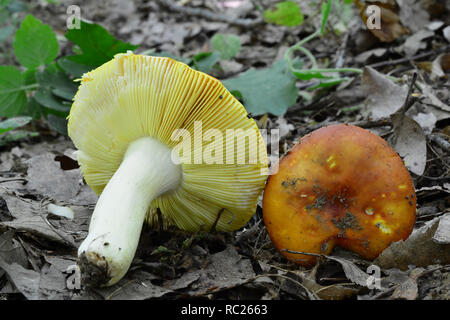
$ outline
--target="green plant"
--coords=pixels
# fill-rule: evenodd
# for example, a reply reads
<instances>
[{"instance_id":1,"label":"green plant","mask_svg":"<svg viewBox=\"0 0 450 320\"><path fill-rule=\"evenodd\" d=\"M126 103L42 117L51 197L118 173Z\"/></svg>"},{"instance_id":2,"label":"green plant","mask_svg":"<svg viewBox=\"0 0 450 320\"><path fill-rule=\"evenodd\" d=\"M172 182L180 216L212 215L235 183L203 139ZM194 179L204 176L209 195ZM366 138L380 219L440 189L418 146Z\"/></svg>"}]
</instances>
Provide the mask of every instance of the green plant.
<instances>
[{"instance_id":1,"label":"green plant","mask_svg":"<svg viewBox=\"0 0 450 320\"><path fill-rule=\"evenodd\" d=\"M10 118L20 116L25 116L34 119L46 118L50 128L63 134L67 133L66 124L72 101L78 85L73 81L84 73L100 65L109 60L117 53L136 49L136 46L117 40L102 27L96 24L92 24L81 21L81 28L69 30L64 36L74 44L73 50L75 54L58 58L59 45L55 34L50 27L28 13L15 33L14 44L14 55L21 67L9 66L0 66L0 117Z\"/></svg>"},{"instance_id":2,"label":"green plant","mask_svg":"<svg viewBox=\"0 0 450 320\"><path fill-rule=\"evenodd\" d=\"M65 38L73 44L73 54L66 56L59 56L59 45L55 34L50 27L31 15L26 15L14 37L14 58L21 66L0 66L0 116L13 119L17 117L28 117L32 119L45 119L52 130L66 134L67 117L78 85L75 81L85 73L112 59L115 54L137 49L138 46L118 40L100 25L80 21L81 29L72 29L65 33ZM360 74L362 70L353 68L320 68L314 56L304 45L309 41L324 34L326 25L334 2L338 21L346 23L348 19L349 0L326 0L321 7L321 28L288 49L284 59L267 68L257 70L251 69L234 78L223 80L226 87L242 100L248 112L254 115L269 113L280 116L297 101L299 94L296 84L297 80L317 80L317 84L308 90L331 87L351 78L338 75L343 72ZM234 35L218 33L211 38L211 51L199 53L189 58L173 56L169 53L150 50L140 53L158 56L167 56L189 65L194 69L207 73L218 67L218 61L234 58L240 51L240 38ZM291 1L284 1L277 4L274 9L263 11L266 22L288 26L295 26L303 23L303 16L297 4ZM11 36L18 21L8 22L4 28L6 14L15 10L25 10L12 0L0 0L0 38ZM298 51L310 61L310 68L305 68L305 61L295 55ZM299 92L304 97L308 92Z\"/></svg>"},{"instance_id":3,"label":"green plant","mask_svg":"<svg viewBox=\"0 0 450 320\"><path fill-rule=\"evenodd\" d=\"M268 10L270 9L264 11L264 20L269 23L273 23L278 25L282 25L286 26L293 27L300 25L303 21L303 15L297 3L290 1L283 1L276 4L274 10Z\"/></svg>"},{"instance_id":4,"label":"green plant","mask_svg":"<svg viewBox=\"0 0 450 320\"><path fill-rule=\"evenodd\" d=\"M269 113L276 115L281 115L285 113L287 109L293 105L297 99L299 94L295 86L296 79L303 80L308 80L315 79L319 82L314 86L309 88L310 90L331 87L351 78L334 75L337 73L344 72L349 72L361 74L363 70L355 68L320 68L314 56L304 45L309 41L325 33L325 29L333 4L333 0L328 0L322 4L321 11L321 28L289 48L286 53L284 60L277 62L270 68L259 70L250 70L232 79L228 79L224 81L225 86L236 95L242 99L248 111L255 115L259 115ZM294 56L295 51L299 51L309 59L311 63L311 68L307 69L304 68L304 61Z\"/></svg>"}]
</instances>

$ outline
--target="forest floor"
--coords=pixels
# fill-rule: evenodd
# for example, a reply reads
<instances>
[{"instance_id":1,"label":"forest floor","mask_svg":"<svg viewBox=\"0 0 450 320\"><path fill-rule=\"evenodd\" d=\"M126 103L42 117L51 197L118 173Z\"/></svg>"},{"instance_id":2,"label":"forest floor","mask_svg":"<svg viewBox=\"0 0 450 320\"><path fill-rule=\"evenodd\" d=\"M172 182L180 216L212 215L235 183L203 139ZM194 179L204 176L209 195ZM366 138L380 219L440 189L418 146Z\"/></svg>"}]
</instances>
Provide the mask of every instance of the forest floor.
<instances>
[{"instance_id":1,"label":"forest floor","mask_svg":"<svg viewBox=\"0 0 450 320\"><path fill-rule=\"evenodd\" d=\"M244 228L233 233L203 232L191 234L177 230L143 230L138 251L129 272L118 284L108 288L67 288L76 257L77 247L86 236L90 217L98 197L83 181L77 163L71 158L75 147L68 137L52 132L43 124L37 127L38 136L7 143L0 147L0 259L0 299L162 299L185 298L228 299L450 299L450 85L448 78L450 67L450 33L448 28L450 21L448 2L430 1L433 5L425 6L422 1L402 1L395 11L401 25L410 31L402 36L385 31L394 41L383 42L366 28L355 6L330 17L328 32L306 44L320 65L371 69L339 85L319 90L307 90L317 84L316 80L297 81L296 85L301 94L296 103L281 116L259 115L254 117L261 128L280 128L280 155L284 154L304 135L318 128L335 123L349 123L363 127L383 137L398 150L408 150L408 161L415 163L410 169L417 193L417 219L413 233L407 241L397 244L400 248L389 248L374 262L365 260L354 254L338 248L329 256L322 256L313 268L304 268L288 261L273 247L262 220L262 210L259 205L254 216ZM216 33L238 35L242 47L233 59L220 61L209 73L221 80L234 77L252 68L267 68L284 56L287 49L320 27L320 11L318 1L299 1L306 21L298 27L289 27L263 23L244 25L239 19L256 20L262 14L253 4L258 3L265 10L278 1L218 1L194 0L182 2L184 6L211 11L230 18L231 22L219 21L203 15L194 15L162 5L162 1L60 1L56 5L39 1L30 12L62 36L65 32L68 5L79 5L83 19L100 24L119 39L139 45L138 53L153 49L157 52L168 52L180 58L211 50L210 38ZM413 90L420 98L402 115L407 119L400 126L389 118L402 104L414 73L418 74ZM73 220L48 213L49 203L71 207L75 214ZM370 285L370 265L378 266L381 282ZM60 54L70 52L69 43L61 43ZM386 75L399 78L395 83Z\"/></svg>"}]
</instances>

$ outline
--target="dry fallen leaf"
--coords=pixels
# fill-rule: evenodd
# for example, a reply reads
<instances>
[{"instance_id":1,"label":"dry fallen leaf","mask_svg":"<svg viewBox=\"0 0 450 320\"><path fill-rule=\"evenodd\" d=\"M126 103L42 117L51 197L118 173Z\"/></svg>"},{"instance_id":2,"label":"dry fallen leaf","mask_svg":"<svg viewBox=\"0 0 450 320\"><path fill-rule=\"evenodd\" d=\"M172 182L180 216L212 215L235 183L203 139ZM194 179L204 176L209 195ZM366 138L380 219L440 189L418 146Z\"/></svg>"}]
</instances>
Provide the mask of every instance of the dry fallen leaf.
<instances>
[{"instance_id":1,"label":"dry fallen leaf","mask_svg":"<svg viewBox=\"0 0 450 320\"><path fill-rule=\"evenodd\" d=\"M426 48L426 44L423 40L433 36L435 32L428 30L420 30L407 38L403 45L403 50L408 58L416 54L420 49L424 49Z\"/></svg>"},{"instance_id":2,"label":"dry fallen leaf","mask_svg":"<svg viewBox=\"0 0 450 320\"><path fill-rule=\"evenodd\" d=\"M433 264L450 264L450 244L447 243L443 244L437 243L433 238L440 223L440 220L444 217L450 215L450 212L443 216L435 218L422 227L413 231L409 238L403 241L394 242L378 256L374 263L383 268L398 268L405 271L409 265L422 266L424 267Z\"/></svg>"},{"instance_id":3,"label":"dry fallen leaf","mask_svg":"<svg viewBox=\"0 0 450 320\"><path fill-rule=\"evenodd\" d=\"M450 244L450 214L446 214L440 219L438 227L433 237L433 241L439 244Z\"/></svg>"},{"instance_id":4,"label":"dry fallen leaf","mask_svg":"<svg viewBox=\"0 0 450 320\"><path fill-rule=\"evenodd\" d=\"M61 163L55 160L56 156L52 153L47 152L40 155L35 156L26 161L28 168L28 182L27 187L30 191L34 190L41 195L60 201L75 203L79 202L85 204L95 203L97 199L96 195L87 185L83 185L79 183L82 179L80 169L76 168L71 170L62 170Z\"/></svg>"},{"instance_id":5,"label":"dry fallen leaf","mask_svg":"<svg viewBox=\"0 0 450 320\"><path fill-rule=\"evenodd\" d=\"M423 1L417 0L396 0L399 8L399 17L402 25L406 27L413 32L417 32L428 24L430 19L430 15L429 14L422 5Z\"/></svg>"},{"instance_id":6,"label":"dry fallen leaf","mask_svg":"<svg viewBox=\"0 0 450 320\"><path fill-rule=\"evenodd\" d=\"M402 158L407 168L416 175L422 175L425 169L427 157L426 136L421 126L416 121L405 115L401 114L395 114L391 116L394 131L394 135L391 142L392 146Z\"/></svg>"},{"instance_id":7,"label":"dry fallen leaf","mask_svg":"<svg viewBox=\"0 0 450 320\"><path fill-rule=\"evenodd\" d=\"M408 90L407 86L399 86L382 74L370 67L365 67L363 71L362 82L364 91L367 97L365 103L366 112L369 112L371 117L375 119L388 117L397 111L403 104L407 95Z\"/></svg>"},{"instance_id":8,"label":"dry fallen leaf","mask_svg":"<svg viewBox=\"0 0 450 320\"><path fill-rule=\"evenodd\" d=\"M185 285L189 285L189 289L187 294L196 296L198 295L202 295L226 288L235 286L243 283L247 280L255 276L250 260L246 259L239 255L234 247L230 245L225 250L211 255L209 264L203 269L191 271L186 273L178 279L172 281L168 281L165 286L167 289L179 288L181 283Z\"/></svg>"},{"instance_id":9,"label":"dry fallen leaf","mask_svg":"<svg viewBox=\"0 0 450 320\"><path fill-rule=\"evenodd\" d=\"M369 17L367 11L369 6L374 5L378 6L380 9L380 16L381 22L380 28L368 28L369 31L382 42L391 42L408 33L408 29L403 26L397 14L397 10L395 1L377 1L359 0L355 2L360 11L361 18L363 19L365 25L367 25Z\"/></svg>"},{"instance_id":10,"label":"dry fallen leaf","mask_svg":"<svg viewBox=\"0 0 450 320\"><path fill-rule=\"evenodd\" d=\"M114 286L103 288L94 288L93 290L100 295L106 300L140 300L161 298L173 291L153 284L150 282L157 277L147 272L138 270L139 271L131 272Z\"/></svg>"}]
</instances>

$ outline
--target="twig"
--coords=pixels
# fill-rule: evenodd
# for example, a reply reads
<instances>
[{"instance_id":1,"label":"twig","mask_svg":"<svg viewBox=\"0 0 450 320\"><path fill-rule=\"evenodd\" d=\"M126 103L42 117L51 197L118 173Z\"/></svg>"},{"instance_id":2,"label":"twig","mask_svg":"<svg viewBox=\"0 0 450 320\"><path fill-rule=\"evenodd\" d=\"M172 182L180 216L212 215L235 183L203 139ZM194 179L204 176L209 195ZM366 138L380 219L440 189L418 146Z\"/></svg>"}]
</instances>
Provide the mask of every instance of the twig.
<instances>
[{"instance_id":1,"label":"twig","mask_svg":"<svg viewBox=\"0 0 450 320\"><path fill-rule=\"evenodd\" d=\"M124 288L130 284L134 282L136 282L136 280L130 280L115 290L106 297L105 300L109 300L120 291Z\"/></svg>"},{"instance_id":2,"label":"twig","mask_svg":"<svg viewBox=\"0 0 450 320\"><path fill-rule=\"evenodd\" d=\"M433 146L427 140L427 144L430 149L430 150L438 157L433 160L438 159L448 168L450 168L450 165L446 163L446 160L442 158L444 157L438 153L438 152L434 150ZM430 134L428 137L431 140ZM448 143L448 142L444 140L444 141ZM442 148L442 149L446 150L443 148ZM450 147L450 142L449 145Z\"/></svg>"},{"instance_id":3,"label":"twig","mask_svg":"<svg viewBox=\"0 0 450 320\"><path fill-rule=\"evenodd\" d=\"M408 92L406 96L404 104L394 113L397 114L404 115L406 112L418 99L417 97L412 96L412 92L417 78L417 73L415 72L414 71L413 76L409 85Z\"/></svg>"},{"instance_id":4,"label":"twig","mask_svg":"<svg viewBox=\"0 0 450 320\"><path fill-rule=\"evenodd\" d=\"M27 181L27 179L23 178L10 178L12 179L8 179L0 180L0 183L5 183L15 181Z\"/></svg>"},{"instance_id":5,"label":"twig","mask_svg":"<svg viewBox=\"0 0 450 320\"><path fill-rule=\"evenodd\" d=\"M435 134L430 134L429 137L429 139L435 143L441 148L447 152L450 152L450 142L440 137L439 135Z\"/></svg>"},{"instance_id":6,"label":"twig","mask_svg":"<svg viewBox=\"0 0 450 320\"><path fill-rule=\"evenodd\" d=\"M216 227L219 220L221 216L225 209L226 208L221 208L218 213L216 219L210 229L210 233L214 233L216 231Z\"/></svg>"},{"instance_id":7,"label":"twig","mask_svg":"<svg viewBox=\"0 0 450 320\"><path fill-rule=\"evenodd\" d=\"M263 23L263 18L249 19L235 18L218 13L213 12L209 10L201 8L194 8L185 6L181 6L173 3L169 0L157 0L157 2L168 9L172 11L201 17L210 20L223 22L243 27L251 28Z\"/></svg>"},{"instance_id":8,"label":"twig","mask_svg":"<svg viewBox=\"0 0 450 320\"><path fill-rule=\"evenodd\" d=\"M377 68L387 66L409 62L414 60L423 58L436 54L436 55L441 53L447 51L450 46L446 46L438 50L434 50L420 54L410 57L401 58L393 60L380 62L369 65L369 66L373 68Z\"/></svg>"},{"instance_id":9,"label":"twig","mask_svg":"<svg viewBox=\"0 0 450 320\"><path fill-rule=\"evenodd\" d=\"M199 297L210 294L224 291L232 289L253 282L259 278L268 277L276 277L283 278L292 282L304 289L311 300L320 300L320 298L314 293L313 293L301 283L298 281L287 276L278 274L260 274L248 279L244 281L230 286L224 287L220 287L213 290L210 290L191 295L191 297Z\"/></svg>"},{"instance_id":10,"label":"twig","mask_svg":"<svg viewBox=\"0 0 450 320\"><path fill-rule=\"evenodd\" d=\"M39 214L39 215L43 220L50 228L53 232L57 234L63 241L65 244L72 248L76 248L76 246L64 236L60 233L58 231L42 214Z\"/></svg>"},{"instance_id":11,"label":"twig","mask_svg":"<svg viewBox=\"0 0 450 320\"><path fill-rule=\"evenodd\" d=\"M346 33L343 38L342 43L337 53L337 58L335 67L338 68L342 68L344 64L345 58L345 54L348 40L349 36L349 33Z\"/></svg>"}]
</instances>

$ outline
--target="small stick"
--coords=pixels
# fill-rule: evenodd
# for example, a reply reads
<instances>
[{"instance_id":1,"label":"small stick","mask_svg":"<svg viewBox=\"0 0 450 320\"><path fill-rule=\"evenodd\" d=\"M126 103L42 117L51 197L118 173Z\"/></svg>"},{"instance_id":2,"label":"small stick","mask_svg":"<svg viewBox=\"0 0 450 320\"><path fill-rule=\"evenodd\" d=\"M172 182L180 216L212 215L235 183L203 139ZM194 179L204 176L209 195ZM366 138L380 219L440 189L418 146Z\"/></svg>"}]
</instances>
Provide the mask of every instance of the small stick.
<instances>
[{"instance_id":1,"label":"small stick","mask_svg":"<svg viewBox=\"0 0 450 320\"><path fill-rule=\"evenodd\" d=\"M157 211L157 215L159 230L160 232L164 231L163 224L163 220L162 213L159 207L155 210Z\"/></svg>"},{"instance_id":2,"label":"small stick","mask_svg":"<svg viewBox=\"0 0 450 320\"><path fill-rule=\"evenodd\" d=\"M226 208L221 208L218 213L215 221L212 226L210 230L210 233L214 233L216 231L216 227L219 220L221 216L225 209Z\"/></svg>"},{"instance_id":3,"label":"small stick","mask_svg":"<svg viewBox=\"0 0 450 320\"><path fill-rule=\"evenodd\" d=\"M406 96L404 104L399 108L395 114L399 114L404 115L406 112L418 99L417 97L412 96L413 87L414 87L417 78L417 74L415 71L413 74L413 77L409 85L407 96Z\"/></svg>"},{"instance_id":4,"label":"small stick","mask_svg":"<svg viewBox=\"0 0 450 320\"><path fill-rule=\"evenodd\" d=\"M436 134L430 134L429 137L429 139L435 143L441 148L447 152L450 152L450 142L449 142L443 138Z\"/></svg>"},{"instance_id":5,"label":"small stick","mask_svg":"<svg viewBox=\"0 0 450 320\"><path fill-rule=\"evenodd\" d=\"M434 54L439 54L448 50L449 46L448 45L438 50L435 50L419 54L415 56L396 59L395 60L385 61L380 62L369 65L369 66L373 68L377 68L387 66L409 62L413 60L424 58L430 56Z\"/></svg>"}]
</instances>

